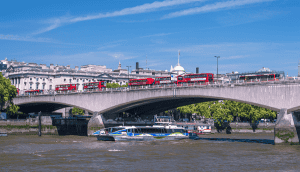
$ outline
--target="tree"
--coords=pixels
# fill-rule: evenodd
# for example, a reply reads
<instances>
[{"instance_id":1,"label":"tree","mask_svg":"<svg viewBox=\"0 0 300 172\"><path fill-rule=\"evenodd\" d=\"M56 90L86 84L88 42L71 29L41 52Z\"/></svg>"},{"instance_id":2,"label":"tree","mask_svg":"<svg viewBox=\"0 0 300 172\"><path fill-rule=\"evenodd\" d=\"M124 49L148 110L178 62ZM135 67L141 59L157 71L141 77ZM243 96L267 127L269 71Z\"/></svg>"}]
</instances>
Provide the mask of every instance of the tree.
<instances>
[{"instance_id":1,"label":"tree","mask_svg":"<svg viewBox=\"0 0 300 172\"><path fill-rule=\"evenodd\" d=\"M13 104L13 98L16 97L17 94L17 90L15 86L11 85L11 81L2 76L2 73L0 73L0 107L2 112L6 106L6 110L9 115L14 114L18 111L19 107Z\"/></svg>"},{"instance_id":2,"label":"tree","mask_svg":"<svg viewBox=\"0 0 300 172\"><path fill-rule=\"evenodd\" d=\"M213 118L218 125L219 126L221 126L225 123L223 122L228 122L228 123L233 120L233 115L232 117L231 112L230 110L226 108L226 105L218 102L214 102L216 103L211 105L211 110L213 114Z\"/></svg>"},{"instance_id":3,"label":"tree","mask_svg":"<svg viewBox=\"0 0 300 172\"><path fill-rule=\"evenodd\" d=\"M211 118L211 111L209 105L209 103L205 102L203 103L197 103L195 107L196 114L202 116L206 118Z\"/></svg>"},{"instance_id":4,"label":"tree","mask_svg":"<svg viewBox=\"0 0 300 172\"><path fill-rule=\"evenodd\" d=\"M83 110L76 107L72 108L72 114L75 115L84 115L84 111Z\"/></svg>"},{"instance_id":5,"label":"tree","mask_svg":"<svg viewBox=\"0 0 300 172\"><path fill-rule=\"evenodd\" d=\"M117 83L107 83L106 86L106 88L117 88L121 86Z\"/></svg>"}]
</instances>

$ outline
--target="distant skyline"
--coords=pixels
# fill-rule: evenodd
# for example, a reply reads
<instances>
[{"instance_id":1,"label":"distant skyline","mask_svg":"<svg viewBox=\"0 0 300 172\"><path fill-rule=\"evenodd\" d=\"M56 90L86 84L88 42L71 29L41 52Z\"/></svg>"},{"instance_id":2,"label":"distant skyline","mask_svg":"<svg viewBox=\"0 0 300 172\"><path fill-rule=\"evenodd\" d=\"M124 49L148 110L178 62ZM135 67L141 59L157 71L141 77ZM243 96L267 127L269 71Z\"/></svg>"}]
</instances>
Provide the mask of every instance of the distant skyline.
<instances>
[{"instance_id":1,"label":"distant skyline","mask_svg":"<svg viewBox=\"0 0 300 172\"><path fill-rule=\"evenodd\" d=\"M146 68L146 55L148 68L156 70L169 70L177 64L178 50L180 50L180 63L187 72L195 72L198 66L200 72L208 72L217 73L217 59L213 56L220 56L219 63L219 73L256 71L264 67L279 71L283 71L290 76L298 76L298 63L300 59L300 26L299 22L300 10L300 1L292 0L162 0L152 1L148 0L140 1L123 0L119 1L114 0L66 1L12 1L1 2L0 21L0 59L14 60L49 65L51 63L61 65L81 66L89 64L104 65L108 68L117 69L120 60L123 70L128 66L135 68L135 62L139 62L141 68Z\"/></svg>"}]
</instances>

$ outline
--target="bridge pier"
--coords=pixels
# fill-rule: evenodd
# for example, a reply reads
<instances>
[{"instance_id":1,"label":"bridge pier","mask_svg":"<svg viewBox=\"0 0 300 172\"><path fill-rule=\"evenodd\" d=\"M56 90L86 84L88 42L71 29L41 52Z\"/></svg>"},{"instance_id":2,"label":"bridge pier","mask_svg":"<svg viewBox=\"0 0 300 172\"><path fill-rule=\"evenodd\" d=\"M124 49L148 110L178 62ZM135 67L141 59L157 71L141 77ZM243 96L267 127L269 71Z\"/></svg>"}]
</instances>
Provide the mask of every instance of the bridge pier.
<instances>
[{"instance_id":1,"label":"bridge pier","mask_svg":"<svg viewBox=\"0 0 300 172\"><path fill-rule=\"evenodd\" d=\"M299 144L300 142L299 137L300 139L300 123L293 112L287 113L287 109L281 109L278 115L277 116L277 121L275 125L274 134L274 143L276 144L280 144L295 143Z\"/></svg>"},{"instance_id":2,"label":"bridge pier","mask_svg":"<svg viewBox=\"0 0 300 172\"><path fill-rule=\"evenodd\" d=\"M92 118L90 119L88 124L87 131L88 136L91 136L94 132L99 130L103 128L104 128L104 126L103 119L104 119L102 114L97 113L99 112L94 112Z\"/></svg>"}]
</instances>

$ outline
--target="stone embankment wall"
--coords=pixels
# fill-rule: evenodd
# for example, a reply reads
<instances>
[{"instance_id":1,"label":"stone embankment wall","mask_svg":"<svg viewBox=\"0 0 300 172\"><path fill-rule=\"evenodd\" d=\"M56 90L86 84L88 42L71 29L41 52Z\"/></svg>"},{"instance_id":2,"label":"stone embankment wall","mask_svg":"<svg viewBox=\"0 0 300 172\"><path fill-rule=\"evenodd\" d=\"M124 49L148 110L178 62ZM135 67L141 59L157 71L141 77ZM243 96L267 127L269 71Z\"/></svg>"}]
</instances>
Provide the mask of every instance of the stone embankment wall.
<instances>
[{"instance_id":1,"label":"stone embankment wall","mask_svg":"<svg viewBox=\"0 0 300 172\"><path fill-rule=\"evenodd\" d=\"M18 119L20 120L14 119L0 120L0 133L17 134L23 134L27 135L36 134L38 133L38 118L31 118L27 119ZM42 126L42 134L58 134L57 128L54 126L52 126L52 121L51 117L47 116L42 116L41 120Z\"/></svg>"},{"instance_id":2,"label":"stone embankment wall","mask_svg":"<svg viewBox=\"0 0 300 172\"><path fill-rule=\"evenodd\" d=\"M37 135L38 133L38 128L2 128L0 125L0 133L14 134L33 135ZM48 128L46 127L42 129L42 134L51 135L58 135L58 132L55 126L54 128L50 127Z\"/></svg>"},{"instance_id":3,"label":"stone embankment wall","mask_svg":"<svg viewBox=\"0 0 300 172\"><path fill-rule=\"evenodd\" d=\"M21 126L24 125L29 125L31 126L38 125L38 117L34 118L22 119L12 119L0 120L0 126L15 125ZM41 120L42 125L52 125L52 120L50 116L43 116L42 115Z\"/></svg>"},{"instance_id":4,"label":"stone embankment wall","mask_svg":"<svg viewBox=\"0 0 300 172\"><path fill-rule=\"evenodd\" d=\"M274 133L274 131L275 123L258 123L257 125L248 123L234 122L233 122L229 124L231 125L226 124L218 129L218 127L216 127L216 123L212 130L212 133L250 133ZM227 126L227 130L226 128ZM228 127L229 126L231 127Z\"/></svg>"}]
</instances>

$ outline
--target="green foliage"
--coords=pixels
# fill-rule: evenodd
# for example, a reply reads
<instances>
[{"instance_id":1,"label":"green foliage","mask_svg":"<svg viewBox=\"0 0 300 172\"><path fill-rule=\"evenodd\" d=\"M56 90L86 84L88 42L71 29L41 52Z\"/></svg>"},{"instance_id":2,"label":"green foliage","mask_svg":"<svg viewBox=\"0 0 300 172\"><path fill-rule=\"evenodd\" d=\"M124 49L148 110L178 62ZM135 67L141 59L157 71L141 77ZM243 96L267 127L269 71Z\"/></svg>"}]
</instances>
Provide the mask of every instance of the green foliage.
<instances>
[{"instance_id":1,"label":"green foliage","mask_svg":"<svg viewBox=\"0 0 300 172\"><path fill-rule=\"evenodd\" d=\"M19 107L13 104L13 98L16 97L17 93L17 90L15 86L11 85L11 81L2 76L1 72L0 74L0 104L1 108L0 110L3 111L5 106L6 106L6 109L9 115L15 114L18 111Z\"/></svg>"},{"instance_id":2,"label":"green foliage","mask_svg":"<svg viewBox=\"0 0 300 172\"><path fill-rule=\"evenodd\" d=\"M73 109L72 107L72 114L75 115L84 115L84 110L74 107Z\"/></svg>"},{"instance_id":3,"label":"green foliage","mask_svg":"<svg viewBox=\"0 0 300 172\"><path fill-rule=\"evenodd\" d=\"M117 88L121 86L117 83L107 83L106 86L106 88Z\"/></svg>"},{"instance_id":4,"label":"green foliage","mask_svg":"<svg viewBox=\"0 0 300 172\"><path fill-rule=\"evenodd\" d=\"M294 133L292 132L288 132L280 131L276 133L275 136L282 140L286 143L288 143L288 140L293 138L294 137Z\"/></svg>"},{"instance_id":5,"label":"green foliage","mask_svg":"<svg viewBox=\"0 0 300 172\"><path fill-rule=\"evenodd\" d=\"M128 87L128 83L125 84L127 85L123 85L121 86L117 83L107 83L106 86L106 88L115 88L124 87Z\"/></svg>"},{"instance_id":6,"label":"green foliage","mask_svg":"<svg viewBox=\"0 0 300 172\"><path fill-rule=\"evenodd\" d=\"M125 83L127 84L120 86L123 87L128 87L128 83Z\"/></svg>"},{"instance_id":7,"label":"green foliage","mask_svg":"<svg viewBox=\"0 0 300 172\"><path fill-rule=\"evenodd\" d=\"M195 113L201 116L204 116L206 118L211 118L211 110L208 102L203 102L205 103L199 103L195 105L195 111L196 111Z\"/></svg>"},{"instance_id":8,"label":"green foliage","mask_svg":"<svg viewBox=\"0 0 300 172\"><path fill-rule=\"evenodd\" d=\"M177 108L181 113L186 114L190 113L191 114L195 113L200 116L202 116L206 118L213 118L216 123L220 126L226 121L230 122L231 121L236 117L242 117L246 118L252 122L253 123L258 120L264 118L275 118L277 114L278 113L268 109L267 109L256 106L251 105L234 101L224 100L222 104L217 101L206 102L194 104L183 106Z\"/></svg>"}]
</instances>

